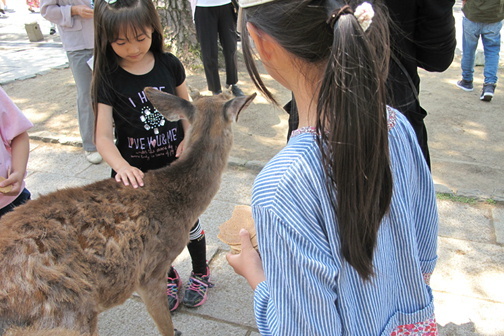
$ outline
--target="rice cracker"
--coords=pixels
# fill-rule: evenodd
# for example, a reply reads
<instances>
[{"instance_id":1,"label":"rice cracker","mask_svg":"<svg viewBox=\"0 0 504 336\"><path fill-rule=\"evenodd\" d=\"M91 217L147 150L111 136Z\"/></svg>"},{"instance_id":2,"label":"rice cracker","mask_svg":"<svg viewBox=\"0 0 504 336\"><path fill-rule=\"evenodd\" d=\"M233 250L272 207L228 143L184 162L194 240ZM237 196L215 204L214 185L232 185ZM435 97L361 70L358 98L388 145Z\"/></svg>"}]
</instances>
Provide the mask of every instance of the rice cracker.
<instances>
[{"instance_id":1,"label":"rice cracker","mask_svg":"<svg viewBox=\"0 0 504 336\"><path fill-rule=\"evenodd\" d=\"M247 205L236 205L230 219L219 226L219 233L217 237L223 242L230 246L232 254L239 254L241 251L241 242L239 233L242 228L246 229L250 234L252 246L257 250L258 248L256 233L251 207Z\"/></svg>"}]
</instances>

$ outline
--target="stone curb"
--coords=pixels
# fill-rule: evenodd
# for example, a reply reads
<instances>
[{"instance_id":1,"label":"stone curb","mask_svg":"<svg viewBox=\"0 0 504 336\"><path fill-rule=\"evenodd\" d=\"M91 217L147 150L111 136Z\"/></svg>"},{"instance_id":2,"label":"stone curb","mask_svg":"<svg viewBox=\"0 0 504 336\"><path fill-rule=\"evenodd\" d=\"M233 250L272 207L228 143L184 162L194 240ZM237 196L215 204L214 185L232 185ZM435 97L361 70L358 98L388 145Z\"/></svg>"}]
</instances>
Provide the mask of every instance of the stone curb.
<instances>
[{"instance_id":1,"label":"stone curb","mask_svg":"<svg viewBox=\"0 0 504 336\"><path fill-rule=\"evenodd\" d=\"M66 63L61 65L52 67L51 69L44 70L33 74L29 74L24 76L18 77L20 78L11 79L3 81L0 80L0 85L6 85L12 83L12 82L21 81L28 79L37 77L37 76L46 74L51 71L55 69L64 69L69 67L69 63Z\"/></svg>"},{"instance_id":2,"label":"stone curb","mask_svg":"<svg viewBox=\"0 0 504 336\"><path fill-rule=\"evenodd\" d=\"M439 184L435 184L435 190L437 194L447 195L450 197L461 197L480 202L490 200L504 204L504 195L488 195L484 194L478 190L457 190L456 192L444 185ZM77 147L82 147L82 143L80 139L72 138L60 138L52 136L45 131L36 133L30 135L30 139L50 143L54 143ZM234 157L230 157L228 161L228 166L239 167L259 172L265 166L267 162L255 160L250 160ZM504 232L502 240L504 243Z\"/></svg>"}]
</instances>

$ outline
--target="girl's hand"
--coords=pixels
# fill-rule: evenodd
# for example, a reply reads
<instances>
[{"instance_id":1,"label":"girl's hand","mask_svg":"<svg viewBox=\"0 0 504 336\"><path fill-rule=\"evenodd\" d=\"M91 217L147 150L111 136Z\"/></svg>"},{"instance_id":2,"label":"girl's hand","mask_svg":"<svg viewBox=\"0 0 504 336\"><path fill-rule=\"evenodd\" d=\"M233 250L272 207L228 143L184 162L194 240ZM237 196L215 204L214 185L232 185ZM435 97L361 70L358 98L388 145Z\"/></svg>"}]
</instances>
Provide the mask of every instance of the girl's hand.
<instances>
[{"instance_id":1,"label":"girl's hand","mask_svg":"<svg viewBox=\"0 0 504 336\"><path fill-rule=\"evenodd\" d=\"M134 188L143 187L144 185L143 181L144 173L139 169L135 167L129 165L120 168L116 172L115 178L117 182L123 182L124 185L127 186L131 184Z\"/></svg>"},{"instance_id":2,"label":"girl's hand","mask_svg":"<svg viewBox=\"0 0 504 336\"><path fill-rule=\"evenodd\" d=\"M10 196L17 196L21 191L22 184L24 176L16 172L14 172L9 174L8 178L0 182L0 187L4 187L11 186L11 190L9 192L3 193L3 195Z\"/></svg>"},{"instance_id":3,"label":"girl's hand","mask_svg":"<svg viewBox=\"0 0 504 336\"><path fill-rule=\"evenodd\" d=\"M180 156L183 152L185 148L185 139L183 139L178 146L176 152L176 156L177 158L180 157Z\"/></svg>"},{"instance_id":4,"label":"girl's hand","mask_svg":"<svg viewBox=\"0 0 504 336\"><path fill-rule=\"evenodd\" d=\"M250 235L248 231L244 229L241 229L240 234L241 244L242 250L240 254L234 255L229 252L226 256L227 261L237 274L242 276L246 279L254 291L259 283L265 280L264 272L261 260L258 252L253 247L250 239Z\"/></svg>"}]
</instances>

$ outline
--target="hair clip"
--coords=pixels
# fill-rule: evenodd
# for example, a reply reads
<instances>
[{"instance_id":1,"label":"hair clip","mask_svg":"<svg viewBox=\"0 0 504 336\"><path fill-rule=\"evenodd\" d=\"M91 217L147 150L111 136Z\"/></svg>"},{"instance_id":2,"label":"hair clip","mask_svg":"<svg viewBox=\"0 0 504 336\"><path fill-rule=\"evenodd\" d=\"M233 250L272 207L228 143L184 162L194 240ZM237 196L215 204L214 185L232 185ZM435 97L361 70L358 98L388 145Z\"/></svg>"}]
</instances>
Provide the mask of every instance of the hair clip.
<instances>
[{"instance_id":1,"label":"hair clip","mask_svg":"<svg viewBox=\"0 0 504 336\"><path fill-rule=\"evenodd\" d=\"M372 22L372 20L374 16L374 11L371 4L368 2L363 2L361 5L357 6L354 15L357 19L362 29L365 31L368 29Z\"/></svg>"}]
</instances>

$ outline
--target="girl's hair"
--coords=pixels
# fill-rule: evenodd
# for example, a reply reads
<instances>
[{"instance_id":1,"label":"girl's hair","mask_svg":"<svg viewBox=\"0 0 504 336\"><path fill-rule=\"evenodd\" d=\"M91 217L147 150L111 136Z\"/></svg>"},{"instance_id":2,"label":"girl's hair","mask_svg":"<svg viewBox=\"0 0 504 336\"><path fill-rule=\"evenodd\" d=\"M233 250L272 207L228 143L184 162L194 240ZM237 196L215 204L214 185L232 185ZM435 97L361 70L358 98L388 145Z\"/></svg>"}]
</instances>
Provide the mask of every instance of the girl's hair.
<instances>
[{"instance_id":1,"label":"girl's hair","mask_svg":"<svg viewBox=\"0 0 504 336\"><path fill-rule=\"evenodd\" d=\"M142 33L146 33L145 28L150 27L153 29L150 51L161 54L164 50L164 45L162 29L159 17L152 0L95 0L94 17L95 34L94 39L94 64L92 86L92 94L93 106L96 116L97 112L97 99L98 89L103 86L107 87L111 87L110 80L110 75L119 65L120 58L116 55L111 46L111 43L117 41L121 31L126 31L129 27L135 35L128 38L132 38Z\"/></svg>"},{"instance_id":2,"label":"girl's hair","mask_svg":"<svg viewBox=\"0 0 504 336\"><path fill-rule=\"evenodd\" d=\"M364 280L373 275L373 254L381 220L388 210L392 195L392 177L389 160L385 82L387 77L389 53L389 37L386 12L379 1L373 1L374 16L371 26L364 32L353 12L362 1L346 0L335 1L325 0L277 0L261 5L243 9L242 31L246 31L246 23L249 22L272 37L286 50L304 63L325 67L325 72L320 80L317 101L317 129L320 136L318 140L326 175L326 183L338 223L343 256ZM258 89L274 103L274 98L265 86L254 63L249 39L243 39L243 52L248 71ZM343 12L331 21L332 14L338 13L341 8Z\"/></svg>"}]
</instances>

